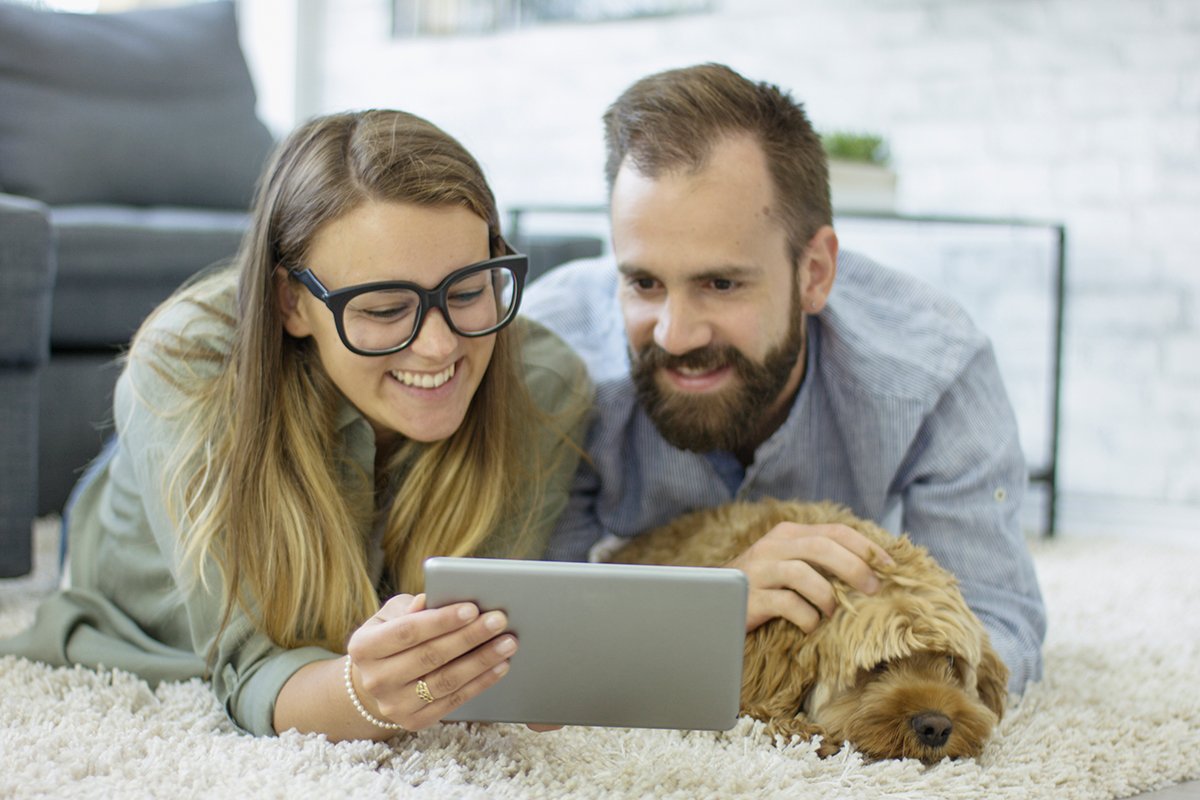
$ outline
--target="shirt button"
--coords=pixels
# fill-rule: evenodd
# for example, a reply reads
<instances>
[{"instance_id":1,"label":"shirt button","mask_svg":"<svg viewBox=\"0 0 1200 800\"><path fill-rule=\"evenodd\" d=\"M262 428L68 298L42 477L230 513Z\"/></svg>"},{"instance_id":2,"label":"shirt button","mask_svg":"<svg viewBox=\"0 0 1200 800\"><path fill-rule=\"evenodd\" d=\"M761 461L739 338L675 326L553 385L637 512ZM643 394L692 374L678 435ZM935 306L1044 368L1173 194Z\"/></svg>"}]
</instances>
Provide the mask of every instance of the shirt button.
<instances>
[{"instance_id":1,"label":"shirt button","mask_svg":"<svg viewBox=\"0 0 1200 800\"><path fill-rule=\"evenodd\" d=\"M1007 496L1006 490L1002 487L997 487L994 492L994 498L996 502L1002 502L1006 500Z\"/></svg>"}]
</instances>

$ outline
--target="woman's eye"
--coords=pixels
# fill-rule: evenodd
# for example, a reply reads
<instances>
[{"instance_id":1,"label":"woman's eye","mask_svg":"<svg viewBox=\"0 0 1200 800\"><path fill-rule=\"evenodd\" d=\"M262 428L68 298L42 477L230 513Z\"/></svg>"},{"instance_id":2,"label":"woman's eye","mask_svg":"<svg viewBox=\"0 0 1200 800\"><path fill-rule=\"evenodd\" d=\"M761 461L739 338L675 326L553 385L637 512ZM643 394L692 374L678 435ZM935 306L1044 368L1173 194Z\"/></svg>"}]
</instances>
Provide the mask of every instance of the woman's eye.
<instances>
[{"instance_id":1,"label":"woman's eye","mask_svg":"<svg viewBox=\"0 0 1200 800\"><path fill-rule=\"evenodd\" d=\"M466 290L453 293L448 298L450 303L457 305L468 305L479 299L483 295L483 290Z\"/></svg>"},{"instance_id":2,"label":"woman's eye","mask_svg":"<svg viewBox=\"0 0 1200 800\"><path fill-rule=\"evenodd\" d=\"M383 308L362 309L361 313L368 318L379 321L390 321L400 319L410 314L412 310L412 306L407 304L398 306Z\"/></svg>"}]
</instances>

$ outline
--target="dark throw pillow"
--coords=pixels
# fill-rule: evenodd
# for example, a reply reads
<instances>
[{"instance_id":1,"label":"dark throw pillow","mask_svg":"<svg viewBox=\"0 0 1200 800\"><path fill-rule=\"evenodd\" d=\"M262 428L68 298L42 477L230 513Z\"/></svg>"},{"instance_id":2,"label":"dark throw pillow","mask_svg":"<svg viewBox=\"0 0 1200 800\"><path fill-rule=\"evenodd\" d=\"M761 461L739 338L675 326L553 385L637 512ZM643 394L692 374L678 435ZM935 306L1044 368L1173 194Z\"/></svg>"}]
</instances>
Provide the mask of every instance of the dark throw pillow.
<instances>
[{"instance_id":1,"label":"dark throw pillow","mask_svg":"<svg viewBox=\"0 0 1200 800\"><path fill-rule=\"evenodd\" d=\"M246 208L273 141L269 131L255 115L255 92L239 41L234 4L226 0L190 5L104 14L80 14L46 11L0 2L0 186L4 192L31 197L53 205L91 203Z\"/></svg>"}]
</instances>

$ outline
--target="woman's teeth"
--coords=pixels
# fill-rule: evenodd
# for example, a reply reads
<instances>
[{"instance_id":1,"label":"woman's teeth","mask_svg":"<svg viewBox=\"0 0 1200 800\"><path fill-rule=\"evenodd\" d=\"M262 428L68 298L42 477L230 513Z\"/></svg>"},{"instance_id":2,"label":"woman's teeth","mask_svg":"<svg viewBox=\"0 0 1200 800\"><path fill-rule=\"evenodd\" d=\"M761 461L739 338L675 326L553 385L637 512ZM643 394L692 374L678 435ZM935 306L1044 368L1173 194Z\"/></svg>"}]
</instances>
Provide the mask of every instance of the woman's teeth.
<instances>
[{"instance_id":1,"label":"woman's teeth","mask_svg":"<svg viewBox=\"0 0 1200 800\"><path fill-rule=\"evenodd\" d=\"M452 364L439 373L416 373L405 371L393 371L392 375L399 381L408 386L428 389L440 387L453 377L455 372L455 364Z\"/></svg>"}]
</instances>

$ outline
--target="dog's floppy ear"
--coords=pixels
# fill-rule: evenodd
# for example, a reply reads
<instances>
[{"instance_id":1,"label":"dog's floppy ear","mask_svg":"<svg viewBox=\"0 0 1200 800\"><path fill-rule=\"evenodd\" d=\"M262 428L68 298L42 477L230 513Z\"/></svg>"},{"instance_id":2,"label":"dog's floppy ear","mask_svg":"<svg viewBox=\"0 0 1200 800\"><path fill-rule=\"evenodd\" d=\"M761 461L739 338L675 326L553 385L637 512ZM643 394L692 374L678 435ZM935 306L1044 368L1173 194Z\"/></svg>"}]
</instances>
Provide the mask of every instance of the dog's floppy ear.
<instances>
[{"instance_id":1,"label":"dog's floppy ear","mask_svg":"<svg viewBox=\"0 0 1200 800\"><path fill-rule=\"evenodd\" d=\"M982 656L977 675L977 690L982 702L996 714L998 720L1002 718L1007 701L1007 686L1009 674L1009 670L992 647L989 641L984 640L982 650Z\"/></svg>"},{"instance_id":2,"label":"dog's floppy ear","mask_svg":"<svg viewBox=\"0 0 1200 800\"><path fill-rule=\"evenodd\" d=\"M816 672L815 654L812 649L803 647L804 633L785 619L776 617L746 636L744 654L741 702L743 712L760 719L786 719L795 717L802 707Z\"/></svg>"}]
</instances>

